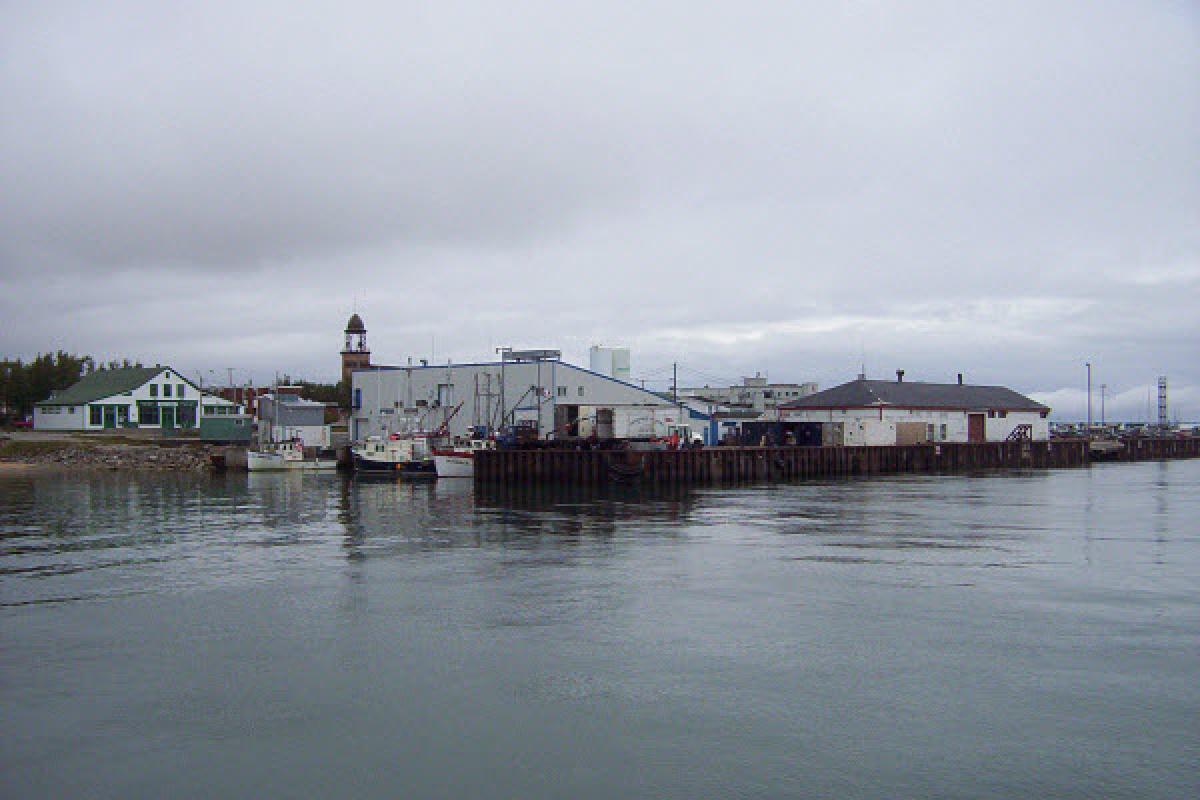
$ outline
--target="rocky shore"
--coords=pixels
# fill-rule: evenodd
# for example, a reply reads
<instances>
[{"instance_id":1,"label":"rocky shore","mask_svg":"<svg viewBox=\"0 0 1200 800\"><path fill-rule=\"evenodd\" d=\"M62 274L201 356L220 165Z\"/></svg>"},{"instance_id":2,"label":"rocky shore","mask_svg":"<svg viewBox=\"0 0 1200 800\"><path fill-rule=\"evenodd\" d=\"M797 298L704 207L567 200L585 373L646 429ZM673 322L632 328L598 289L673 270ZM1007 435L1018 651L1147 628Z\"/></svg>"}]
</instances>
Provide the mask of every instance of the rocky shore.
<instances>
[{"instance_id":1,"label":"rocky shore","mask_svg":"<svg viewBox=\"0 0 1200 800\"><path fill-rule=\"evenodd\" d=\"M217 446L190 442L182 444L81 442L72 440L31 442L0 439L0 464L12 464L72 469L201 471L210 469L210 455L223 449Z\"/></svg>"}]
</instances>

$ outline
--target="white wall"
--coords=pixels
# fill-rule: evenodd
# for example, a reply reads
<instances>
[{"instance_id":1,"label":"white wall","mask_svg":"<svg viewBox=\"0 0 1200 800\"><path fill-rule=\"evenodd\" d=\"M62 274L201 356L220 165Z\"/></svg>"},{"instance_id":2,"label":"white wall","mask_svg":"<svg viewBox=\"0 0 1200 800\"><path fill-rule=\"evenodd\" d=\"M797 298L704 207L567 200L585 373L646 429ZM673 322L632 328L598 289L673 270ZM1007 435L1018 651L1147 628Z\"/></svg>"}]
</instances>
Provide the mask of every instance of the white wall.
<instances>
[{"instance_id":1,"label":"white wall","mask_svg":"<svg viewBox=\"0 0 1200 800\"><path fill-rule=\"evenodd\" d=\"M34 429L39 430L84 430L87 414L86 407L80 406L69 407L65 406L50 406L42 407L34 406Z\"/></svg>"},{"instance_id":2,"label":"white wall","mask_svg":"<svg viewBox=\"0 0 1200 800\"><path fill-rule=\"evenodd\" d=\"M629 348L617 348L594 346L589 350L589 368L593 372L629 382L631 377Z\"/></svg>"},{"instance_id":3,"label":"white wall","mask_svg":"<svg viewBox=\"0 0 1200 800\"><path fill-rule=\"evenodd\" d=\"M934 425L934 441L968 442L968 412L888 408L884 408L881 415L880 409L812 410L795 409L783 412L783 420L788 421L843 422L864 419L882 420L893 424L899 422L918 422ZM985 418L985 437L987 441L1004 441L1018 424L1029 424L1033 426L1033 439L1041 441L1049 439L1048 420L1041 417L1039 412L1010 411L1002 418L998 416L989 418L984 411ZM890 444L895 442L894 432Z\"/></svg>"},{"instance_id":4,"label":"white wall","mask_svg":"<svg viewBox=\"0 0 1200 800\"><path fill-rule=\"evenodd\" d=\"M673 405L645 390L562 362L554 362L469 364L433 367L384 367L355 371L352 376L352 403L357 391L361 406L351 411L351 437L357 439L398 431L405 420L420 418L423 429L436 429L461 401L462 406L449 422L450 433L461 436L473 425L499 425L503 412L522 409L518 416L539 420L543 436L553 430L555 409L559 405L579 405L582 418L585 408L630 406L675 409ZM531 385L544 388L542 393L530 393Z\"/></svg>"},{"instance_id":5,"label":"white wall","mask_svg":"<svg viewBox=\"0 0 1200 800\"><path fill-rule=\"evenodd\" d=\"M1039 441L1049 440L1049 430L1048 419L1042 418L1039 412L1027 412L1009 411L1006 417L985 418L986 437L988 441L1004 441L1017 425L1028 424L1032 426L1032 439Z\"/></svg>"},{"instance_id":6,"label":"white wall","mask_svg":"<svg viewBox=\"0 0 1200 800\"><path fill-rule=\"evenodd\" d=\"M680 424L689 424L687 412L681 415L678 407L668 406L621 406L613 407L613 434L615 438L643 438L664 437L669 434L669 429ZM579 436L586 437L592 435L595 429L596 406L580 407Z\"/></svg>"},{"instance_id":7,"label":"white wall","mask_svg":"<svg viewBox=\"0 0 1200 800\"><path fill-rule=\"evenodd\" d=\"M331 440L331 426L327 425L319 426L272 426L270 432L272 441L285 441L298 436L303 442L305 447L329 448Z\"/></svg>"},{"instance_id":8,"label":"white wall","mask_svg":"<svg viewBox=\"0 0 1200 800\"><path fill-rule=\"evenodd\" d=\"M132 422L138 422L137 403L153 401L171 403L182 400L196 403L196 425L204 415L203 405L212 405L234 408L235 404L222 398L205 395L178 373L170 368L164 368L137 389L96 400L88 405L104 405L129 406L128 419ZM49 430L103 430L103 424L90 424L90 413L87 406L61 407L61 414L45 413L54 407L35 407L35 428ZM171 396L166 398L164 388L168 384L171 388ZM157 395L151 396L151 385L156 387ZM183 384L183 395L179 394L179 385ZM70 413L69 408L75 408L74 414ZM147 425L152 428L160 425Z\"/></svg>"},{"instance_id":9,"label":"white wall","mask_svg":"<svg viewBox=\"0 0 1200 800\"><path fill-rule=\"evenodd\" d=\"M843 444L847 446L865 446L892 445L896 444L896 425L893 421L867 418L858 418L845 420L843 431Z\"/></svg>"}]
</instances>

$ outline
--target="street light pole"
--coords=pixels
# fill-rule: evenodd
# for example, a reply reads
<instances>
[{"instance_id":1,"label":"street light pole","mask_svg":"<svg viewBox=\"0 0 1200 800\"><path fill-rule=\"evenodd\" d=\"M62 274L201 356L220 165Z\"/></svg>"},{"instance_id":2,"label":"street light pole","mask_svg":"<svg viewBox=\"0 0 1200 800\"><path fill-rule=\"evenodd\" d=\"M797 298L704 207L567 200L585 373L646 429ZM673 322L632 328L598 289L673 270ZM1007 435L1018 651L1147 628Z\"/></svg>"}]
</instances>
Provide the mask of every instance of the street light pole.
<instances>
[{"instance_id":1,"label":"street light pole","mask_svg":"<svg viewBox=\"0 0 1200 800\"><path fill-rule=\"evenodd\" d=\"M1100 388L1101 390L1101 426L1105 428L1106 424L1105 404L1107 384L1102 384Z\"/></svg>"},{"instance_id":2,"label":"street light pole","mask_svg":"<svg viewBox=\"0 0 1200 800\"><path fill-rule=\"evenodd\" d=\"M1090 362L1085 363L1087 371L1087 428L1090 433L1092 425L1092 366Z\"/></svg>"}]
</instances>

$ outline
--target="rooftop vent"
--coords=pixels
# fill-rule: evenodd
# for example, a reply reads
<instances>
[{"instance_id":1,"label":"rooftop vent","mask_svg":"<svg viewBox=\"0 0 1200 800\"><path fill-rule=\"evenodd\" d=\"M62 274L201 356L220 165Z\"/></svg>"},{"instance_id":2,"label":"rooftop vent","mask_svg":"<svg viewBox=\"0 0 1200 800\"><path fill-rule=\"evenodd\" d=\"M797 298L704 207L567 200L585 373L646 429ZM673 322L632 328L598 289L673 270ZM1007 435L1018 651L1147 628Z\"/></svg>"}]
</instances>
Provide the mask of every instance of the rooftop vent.
<instances>
[{"instance_id":1,"label":"rooftop vent","mask_svg":"<svg viewBox=\"0 0 1200 800\"><path fill-rule=\"evenodd\" d=\"M897 383L902 383L904 378L905 370L901 369L896 369Z\"/></svg>"},{"instance_id":2,"label":"rooftop vent","mask_svg":"<svg viewBox=\"0 0 1200 800\"><path fill-rule=\"evenodd\" d=\"M959 386L963 385L963 375L961 372L957 374L957 382Z\"/></svg>"}]
</instances>

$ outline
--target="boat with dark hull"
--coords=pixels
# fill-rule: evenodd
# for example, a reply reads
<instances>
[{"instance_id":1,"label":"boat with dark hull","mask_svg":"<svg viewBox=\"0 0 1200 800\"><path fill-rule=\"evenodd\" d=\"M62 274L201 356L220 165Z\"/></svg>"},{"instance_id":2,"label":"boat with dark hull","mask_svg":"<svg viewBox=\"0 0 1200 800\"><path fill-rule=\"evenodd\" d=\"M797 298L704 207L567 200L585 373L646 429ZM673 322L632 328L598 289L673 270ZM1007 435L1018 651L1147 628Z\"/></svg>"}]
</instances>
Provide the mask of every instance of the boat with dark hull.
<instances>
[{"instance_id":1,"label":"boat with dark hull","mask_svg":"<svg viewBox=\"0 0 1200 800\"><path fill-rule=\"evenodd\" d=\"M355 472L362 475L418 478L435 478L437 473L429 434L394 434L386 438L371 437L351 451Z\"/></svg>"}]
</instances>

